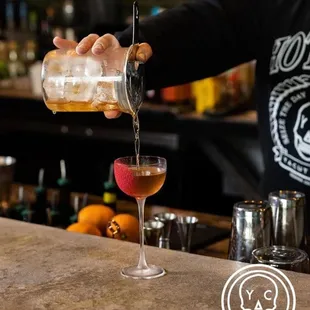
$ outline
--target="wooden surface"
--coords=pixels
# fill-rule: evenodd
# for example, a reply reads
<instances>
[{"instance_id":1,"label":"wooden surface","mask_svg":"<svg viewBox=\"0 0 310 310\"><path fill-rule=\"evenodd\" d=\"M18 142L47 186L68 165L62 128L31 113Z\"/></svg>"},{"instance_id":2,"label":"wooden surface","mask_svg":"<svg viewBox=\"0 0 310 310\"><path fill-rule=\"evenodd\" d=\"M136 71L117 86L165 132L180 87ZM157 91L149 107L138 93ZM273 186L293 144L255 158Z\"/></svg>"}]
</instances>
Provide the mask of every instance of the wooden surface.
<instances>
[{"instance_id":1,"label":"wooden surface","mask_svg":"<svg viewBox=\"0 0 310 310\"><path fill-rule=\"evenodd\" d=\"M176 209L153 205L146 205L145 212L145 219L151 218L154 214L162 212L172 212L179 215L191 216L195 216L199 219L199 223L204 224L215 227L226 229L230 229L231 225L231 218L227 217L204 213ZM226 239L198 251L197 254L208 256L227 259L229 240L230 239ZM128 213L134 215L138 218L138 211L137 206L135 202L127 201L119 201L117 207L118 213ZM30 185L23 185L25 192L27 196L30 200L34 200L34 187ZM102 203L102 198L98 196L90 195L88 198L88 204L97 203ZM15 184L13 187L12 199L13 198L17 197L17 191L20 184ZM48 191L49 198L52 196L53 188ZM76 195L81 196L81 193L72 193L72 198Z\"/></svg>"},{"instance_id":2,"label":"wooden surface","mask_svg":"<svg viewBox=\"0 0 310 310\"><path fill-rule=\"evenodd\" d=\"M245 274L242 279L238 278L241 267L247 266L254 269L246 272L252 272L264 266L250 265L225 260L152 247L146 247L147 260L151 264L162 266L168 273L162 278L142 281L123 278L120 274L121 268L137 264L139 245L129 242L69 232L60 229L20 222L1 218L0 223L0 310L149 310L181 310L198 309L221 310L221 295L226 282L234 273L238 271L231 294L230 303L231 309L268 309L283 309L295 309L287 306L287 295L285 290L292 291L287 284L282 285L284 277L278 274L269 282L260 275L260 269L256 273L257 278L243 286L244 281L254 276ZM296 293L296 309L301 310L310 309L309 288L310 275L289 272L285 272ZM270 297L275 284L278 288L278 297L271 307L267 300L262 298L267 291ZM246 290L253 291L253 300L248 300ZM255 307L258 299L261 303L261 308ZM239 307L246 301L243 308Z\"/></svg>"}]
</instances>

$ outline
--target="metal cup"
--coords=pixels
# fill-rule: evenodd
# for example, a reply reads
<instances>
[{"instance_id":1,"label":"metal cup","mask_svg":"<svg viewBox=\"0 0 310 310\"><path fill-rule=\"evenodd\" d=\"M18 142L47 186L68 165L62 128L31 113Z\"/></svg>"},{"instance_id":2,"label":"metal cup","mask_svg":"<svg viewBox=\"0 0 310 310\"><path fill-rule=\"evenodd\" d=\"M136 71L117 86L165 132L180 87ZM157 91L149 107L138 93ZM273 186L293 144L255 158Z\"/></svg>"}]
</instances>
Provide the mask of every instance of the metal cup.
<instances>
[{"instance_id":1,"label":"metal cup","mask_svg":"<svg viewBox=\"0 0 310 310\"><path fill-rule=\"evenodd\" d=\"M269 202L272 209L273 221L273 226L274 244L276 245L296 247L298 248L303 245L304 241L304 222L305 218L304 216L306 200L304 194L300 192L295 191L283 190L272 192L269 195Z\"/></svg>"},{"instance_id":2,"label":"metal cup","mask_svg":"<svg viewBox=\"0 0 310 310\"><path fill-rule=\"evenodd\" d=\"M228 259L243 262L250 263L253 250L257 248L271 245L272 241L272 213L270 205L267 201L243 201L235 204L233 208L233 212L231 234L229 249Z\"/></svg>"},{"instance_id":3,"label":"metal cup","mask_svg":"<svg viewBox=\"0 0 310 310\"><path fill-rule=\"evenodd\" d=\"M159 247L161 248L165 248L169 249L170 247L170 237L172 225L176 218L176 214L172 213L164 212L160 213L158 213L154 215L155 220L162 222L164 224L163 233L159 240Z\"/></svg>"},{"instance_id":4,"label":"metal cup","mask_svg":"<svg viewBox=\"0 0 310 310\"><path fill-rule=\"evenodd\" d=\"M198 219L197 217L189 216L178 216L176 221L178 228L178 232L181 242L181 250L184 252L190 252L191 248L191 245L192 235L195 230L197 222L198 224Z\"/></svg>"},{"instance_id":5,"label":"metal cup","mask_svg":"<svg viewBox=\"0 0 310 310\"><path fill-rule=\"evenodd\" d=\"M15 158L9 156L5 157L4 156L0 156L0 206L7 207L8 207L10 200L11 194L11 190L14 176L16 160Z\"/></svg>"},{"instance_id":6,"label":"metal cup","mask_svg":"<svg viewBox=\"0 0 310 310\"><path fill-rule=\"evenodd\" d=\"M150 220L145 222L144 227L145 244L158 247L159 245L159 240L163 232L164 227L164 223L154 220Z\"/></svg>"}]
</instances>

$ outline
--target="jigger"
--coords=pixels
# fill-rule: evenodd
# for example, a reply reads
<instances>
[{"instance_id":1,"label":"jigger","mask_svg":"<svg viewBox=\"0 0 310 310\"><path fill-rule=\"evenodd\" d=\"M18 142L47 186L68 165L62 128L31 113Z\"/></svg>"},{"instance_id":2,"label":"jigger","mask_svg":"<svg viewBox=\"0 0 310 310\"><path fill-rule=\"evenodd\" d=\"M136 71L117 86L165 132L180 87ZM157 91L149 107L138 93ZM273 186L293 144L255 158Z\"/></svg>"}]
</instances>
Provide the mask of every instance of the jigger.
<instances>
[{"instance_id":1,"label":"jigger","mask_svg":"<svg viewBox=\"0 0 310 310\"><path fill-rule=\"evenodd\" d=\"M160 213L158 213L154 215L155 220L162 222L164 224L163 233L159 240L159 247L169 249L170 247L170 237L172 225L176 218L176 214L172 213L164 212Z\"/></svg>"},{"instance_id":2,"label":"jigger","mask_svg":"<svg viewBox=\"0 0 310 310\"><path fill-rule=\"evenodd\" d=\"M144 228L145 244L158 247L159 245L159 240L162 235L164 226L164 223L154 220L150 220L146 222L145 221Z\"/></svg>"},{"instance_id":3,"label":"jigger","mask_svg":"<svg viewBox=\"0 0 310 310\"><path fill-rule=\"evenodd\" d=\"M178 233L180 238L181 244L181 250L184 252L190 252L191 248L191 243L193 232L195 231L196 225L198 222L198 218L193 216L178 216L176 221L178 228Z\"/></svg>"}]
</instances>

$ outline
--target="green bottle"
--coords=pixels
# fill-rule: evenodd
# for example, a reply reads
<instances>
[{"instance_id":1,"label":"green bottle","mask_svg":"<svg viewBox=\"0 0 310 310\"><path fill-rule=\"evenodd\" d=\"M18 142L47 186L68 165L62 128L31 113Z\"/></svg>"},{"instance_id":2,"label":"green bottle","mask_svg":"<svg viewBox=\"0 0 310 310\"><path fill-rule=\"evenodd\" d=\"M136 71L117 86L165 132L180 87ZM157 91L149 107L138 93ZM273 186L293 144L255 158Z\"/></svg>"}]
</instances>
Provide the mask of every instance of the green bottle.
<instances>
[{"instance_id":1,"label":"green bottle","mask_svg":"<svg viewBox=\"0 0 310 310\"><path fill-rule=\"evenodd\" d=\"M26 201L24 192L24 188L23 186L19 186L18 191L18 196L17 201L14 202L7 210L7 217L11 218L12 219L24 221L24 213L29 207L29 203Z\"/></svg>"},{"instance_id":2,"label":"green bottle","mask_svg":"<svg viewBox=\"0 0 310 310\"><path fill-rule=\"evenodd\" d=\"M103 197L103 204L110 207L112 209L116 212L117 212L117 188L116 184L114 180L114 167L113 162L110 166L109 175L109 177L107 181L103 183L104 188Z\"/></svg>"},{"instance_id":3,"label":"green bottle","mask_svg":"<svg viewBox=\"0 0 310 310\"><path fill-rule=\"evenodd\" d=\"M71 183L66 174L66 168L65 161L61 159L60 164L61 176L57 181L59 192L58 208L60 220L60 223L61 227L65 228L69 226L71 222L70 219L74 214L74 210L71 204Z\"/></svg>"}]
</instances>

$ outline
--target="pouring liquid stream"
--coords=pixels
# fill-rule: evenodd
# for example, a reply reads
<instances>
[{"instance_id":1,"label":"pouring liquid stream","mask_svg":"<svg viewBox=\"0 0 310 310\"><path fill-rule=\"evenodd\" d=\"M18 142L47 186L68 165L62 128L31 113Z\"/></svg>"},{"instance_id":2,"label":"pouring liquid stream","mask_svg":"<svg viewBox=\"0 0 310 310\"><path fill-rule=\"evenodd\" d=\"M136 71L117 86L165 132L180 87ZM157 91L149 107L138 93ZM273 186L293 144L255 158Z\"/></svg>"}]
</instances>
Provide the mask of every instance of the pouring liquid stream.
<instances>
[{"instance_id":1,"label":"pouring liquid stream","mask_svg":"<svg viewBox=\"0 0 310 310\"><path fill-rule=\"evenodd\" d=\"M140 127L138 115L138 112L134 113L136 114L133 114L133 122L134 140L135 150L136 162L136 166L138 170L140 166L140 157L139 159L140 153Z\"/></svg>"}]
</instances>

